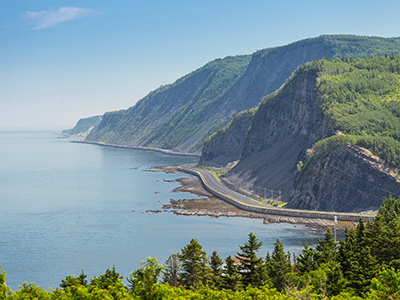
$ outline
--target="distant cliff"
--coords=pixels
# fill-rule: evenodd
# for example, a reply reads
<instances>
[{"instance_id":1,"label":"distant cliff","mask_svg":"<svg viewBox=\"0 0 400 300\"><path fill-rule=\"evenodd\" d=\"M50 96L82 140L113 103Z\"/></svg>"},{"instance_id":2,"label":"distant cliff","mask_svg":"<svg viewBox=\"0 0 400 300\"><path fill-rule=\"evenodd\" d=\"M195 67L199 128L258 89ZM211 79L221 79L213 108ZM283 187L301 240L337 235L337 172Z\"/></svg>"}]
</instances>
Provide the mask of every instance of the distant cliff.
<instances>
[{"instance_id":1,"label":"distant cliff","mask_svg":"<svg viewBox=\"0 0 400 300\"><path fill-rule=\"evenodd\" d=\"M74 128L66 130L63 130L62 133L64 135L74 136L81 135L82 137L86 137L91 130L95 127L99 125L102 119L102 116L95 116L91 117L85 118L80 119L74 127Z\"/></svg>"},{"instance_id":2,"label":"distant cliff","mask_svg":"<svg viewBox=\"0 0 400 300\"><path fill-rule=\"evenodd\" d=\"M160 87L141 100L134 106L126 110L106 113L100 125L91 132L86 140L91 141L125 145L158 148L188 153L199 153L206 138L229 124L235 115L241 111L252 108L257 106L263 97L278 89L298 66L310 61L324 57L332 58L339 57L354 58L375 55L389 55L399 53L400 45L400 39L389 39L374 37L362 37L346 35L329 36L325 35L317 38L307 39L285 46L257 51L251 55L229 57L212 61L201 68L179 79L175 83Z\"/></svg>"}]
</instances>

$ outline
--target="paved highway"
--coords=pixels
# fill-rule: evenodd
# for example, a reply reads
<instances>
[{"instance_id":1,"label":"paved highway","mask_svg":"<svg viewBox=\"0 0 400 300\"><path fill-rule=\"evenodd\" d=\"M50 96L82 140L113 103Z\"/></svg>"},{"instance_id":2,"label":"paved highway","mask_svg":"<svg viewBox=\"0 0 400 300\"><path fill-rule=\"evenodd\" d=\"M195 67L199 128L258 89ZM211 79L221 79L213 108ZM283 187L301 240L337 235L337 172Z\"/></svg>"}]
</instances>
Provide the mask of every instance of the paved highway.
<instances>
[{"instance_id":1,"label":"paved highway","mask_svg":"<svg viewBox=\"0 0 400 300\"><path fill-rule=\"evenodd\" d=\"M243 203L250 205L258 206L263 207L272 207L272 205L266 204L261 203L254 200L234 191L228 188L219 182L212 174L205 170L195 168L194 171L201 173L209 185L218 191L226 195L228 195ZM183 166L186 168L190 168L190 166Z\"/></svg>"}]
</instances>

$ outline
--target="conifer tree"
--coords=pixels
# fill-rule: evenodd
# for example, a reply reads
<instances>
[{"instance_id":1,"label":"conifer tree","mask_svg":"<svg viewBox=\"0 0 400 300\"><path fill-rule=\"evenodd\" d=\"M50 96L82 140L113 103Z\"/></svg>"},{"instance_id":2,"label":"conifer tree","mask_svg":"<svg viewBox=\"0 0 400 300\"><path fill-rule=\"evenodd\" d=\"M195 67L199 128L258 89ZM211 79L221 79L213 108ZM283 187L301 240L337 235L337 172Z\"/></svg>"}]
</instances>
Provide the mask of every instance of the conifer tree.
<instances>
[{"instance_id":1,"label":"conifer tree","mask_svg":"<svg viewBox=\"0 0 400 300\"><path fill-rule=\"evenodd\" d=\"M272 282L274 287L280 291L284 289L288 284L288 276L292 271L292 266L290 260L290 255L285 254L283 245L278 238L274 244L274 250L271 257L271 265L269 271L269 276Z\"/></svg>"},{"instance_id":2,"label":"conifer tree","mask_svg":"<svg viewBox=\"0 0 400 300\"><path fill-rule=\"evenodd\" d=\"M242 283L246 286L251 285L256 286L260 286L264 284L267 279L263 262L261 258L257 257L257 253L262 246L262 242L251 232L249 235L248 242L243 245L244 246L239 246L241 252L238 252L237 257L239 261L239 269L242 279Z\"/></svg>"},{"instance_id":3,"label":"conifer tree","mask_svg":"<svg viewBox=\"0 0 400 300\"><path fill-rule=\"evenodd\" d=\"M182 272L180 281L182 285L187 288L192 287L196 289L197 288L202 285L207 285L209 280L210 271L208 265L208 259L205 251L203 251L201 246L196 239L192 239L189 244L185 246L181 249L181 253L177 255L182 263Z\"/></svg>"},{"instance_id":4,"label":"conifer tree","mask_svg":"<svg viewBox=\"0 0 400 300\"><path fill-rule=\"evenodd\" d=\"M180 278L180 274L182 265L177 254L173 254L168 257L168 258L165 263L165 268L162 277L162 281L163 283L167 283L171 286L176 288L179 284Z\"/></svg>"},{"instance_id":5,"label":"conifer tree","mask_svg":"<svg viewBox=\"0 0 400 300\"><path fill-rule=\"evenodd\" d=\"M325 234L325 238L321 240L321 239L317 238L319 243L315 246L315 250L314 259L316 266L318 266L323 263L327 263L332 261L336 261L336 254L337 246L334 240L332 231L328 227Z\"/></svg>"},{"instance_id":6,"label":"conifer tree","mask_svg":"<svg viewBox=\"0 0 400 300\"><path fill-rule=\"evenodd\" d=\"M210 259L210 265L212 272L212 284L214 288L218 289L221 287L222 283L222 261L216 251L213 251L213 252Z\"/></svg>"},{"instance_id":7,"label":"conifer tree","mask_svg":"<svg viewBox=\"0 0 400 300\"><path fill-rule=\"evenodd\" d=\"M315 269L314 264L314 251L312 247L311 249L306 241L305 243L302 252L298 257L297 260L297 268L301 275L302 274L311 271Z\"/></svg>"},{"instance_id":8,"label":"conifer tree","mask_svg":"<svg viewBox=\"0 0 400 300\"><path fill-rule=\"evenodd\" d=\"M235 291L235 290L239 290L241 286L241 282L239 272L237 267L233 258L229 255L226 259L225 264L226 262L226 264L223 270L223 274L222 276L223 280L222 284L225 289L229 289Z\"/></svg>"}]
</instances>

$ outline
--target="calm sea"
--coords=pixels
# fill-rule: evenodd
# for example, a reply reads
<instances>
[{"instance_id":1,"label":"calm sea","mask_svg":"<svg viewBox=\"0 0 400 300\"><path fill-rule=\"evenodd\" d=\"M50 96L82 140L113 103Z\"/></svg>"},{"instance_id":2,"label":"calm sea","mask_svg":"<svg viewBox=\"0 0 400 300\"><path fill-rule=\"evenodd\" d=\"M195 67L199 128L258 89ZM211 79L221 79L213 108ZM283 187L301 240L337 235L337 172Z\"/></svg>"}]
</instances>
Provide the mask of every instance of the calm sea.
<instances>
[{"instance_id":1,"label":"calm sea","mask_svg":"<svg viewBox=\"0 0 400 300\"><path fill-rule=\"evenodd\" d=\"M159 209L171 199L194 198L192 194L171 192L179 183L163 181L188 176L155 172L142 172L152 166L176 165L195 162L195 158L171 156L157 152L116 148L76 143L66 139L60 139L58 134L51 132L10 132L0 131L0 265L7 272L6 282L14 291L25 281L32 282L45 288L56 288L66 276L80 273L82 269L90 278L102 274L114 265L119 273L125 277L138 268L141 261L148 257L157 257L162 264L170 254L176 253L194 237L210 255L215 249L223 259L238 252L238 246L246 242L248 233L253 231L264 243L260 255L265 256L267 251L272 251L277 237L282 241L287 251L300 253L305 241L313 245L322 234L302 225L296 227L291 224L275 224L263 225L262 221L242 218L220 218L175 216L170 212L151 214L144 211Z\"/></svg>"}]
</instances>

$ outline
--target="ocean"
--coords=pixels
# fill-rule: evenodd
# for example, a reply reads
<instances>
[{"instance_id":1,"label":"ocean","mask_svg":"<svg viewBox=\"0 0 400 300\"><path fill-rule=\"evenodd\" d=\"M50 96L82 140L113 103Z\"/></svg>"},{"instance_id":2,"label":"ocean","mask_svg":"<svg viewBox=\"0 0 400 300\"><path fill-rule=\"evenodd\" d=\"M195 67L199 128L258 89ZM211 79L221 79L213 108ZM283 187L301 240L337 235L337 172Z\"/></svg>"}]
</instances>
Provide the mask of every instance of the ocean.
<instances>
[{"instance_id":1,"label":"ocean","mask_svg":"<svg viewBox=\"0 0 400 300\"><path fill-rule=\"evenodd\" d=\"M46 290L50 287L56 289L65 277L73 274L78 275L83 271L90 278L100 275L115 266L117 272L126 277L140 266L140 262L149 257L158 257L159 263L163 264L170 254L177 253L193 238L197 239L209 256L215 249L222 259L235 254L246 241L251 231L264 243L259 255L265 257L268 250L271 254L277 237L284 245L286 250L299 255L305 242L313 246L324 233L303 225L283 224L262 224L262 220L256 219L220 217L177 216L170 212L152 214L145 211L159 209L171 199L192 199L198 196L182 192L171 192L180 184L171 180L190 176L183 174L166 174L162 172L144 172L153 166L179 165L196 162L198 158L168 155L160 152L109 147L74 142L60 137L59 133L52 131L0 131L0 265L7 274L6 283L15 291L24 281L33 282Z\"/></svg>"}]
</instances>

